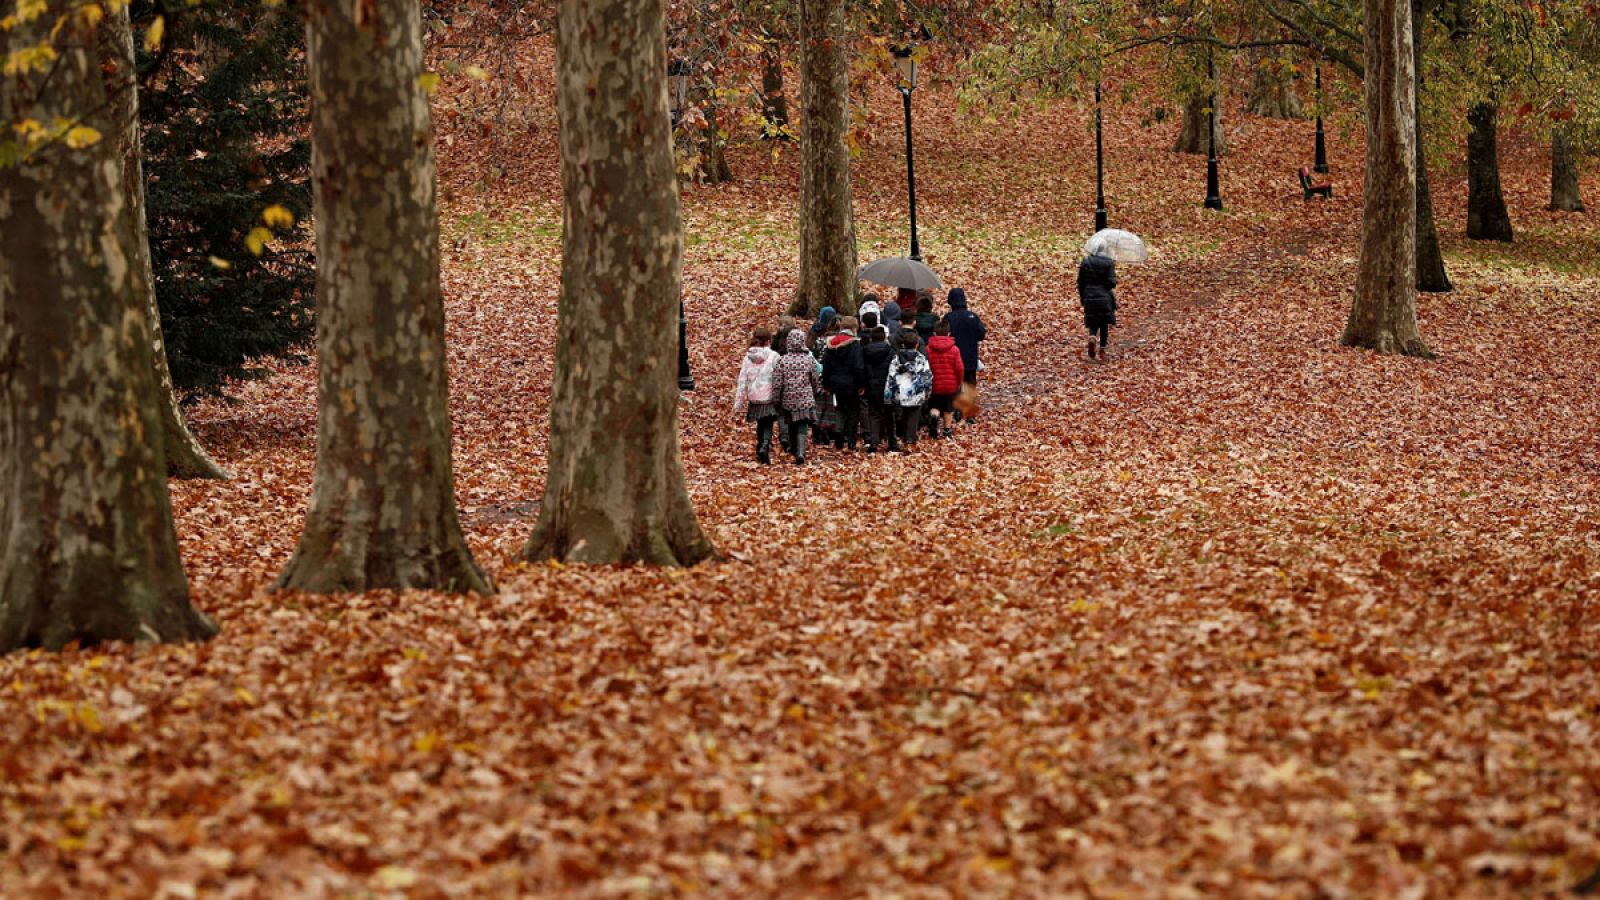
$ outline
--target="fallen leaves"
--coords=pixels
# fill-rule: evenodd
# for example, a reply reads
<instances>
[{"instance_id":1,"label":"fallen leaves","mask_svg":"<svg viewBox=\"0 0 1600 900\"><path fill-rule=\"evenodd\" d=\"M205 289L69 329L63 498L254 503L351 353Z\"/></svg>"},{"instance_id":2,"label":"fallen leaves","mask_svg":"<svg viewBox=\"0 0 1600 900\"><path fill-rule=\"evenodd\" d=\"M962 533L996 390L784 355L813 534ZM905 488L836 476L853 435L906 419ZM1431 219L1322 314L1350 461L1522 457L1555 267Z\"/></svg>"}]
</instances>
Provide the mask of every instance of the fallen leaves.
<instances>
[{"instance_id":1,"label":"fallen leaves","mask_svg":"<svg viewBox=\"0 0 1600 900\"><path fill-rule=\"evenodd\" d=\"M1069 255L1093 215L1087 135L1064 106L1009 129L974 131L931 100L917 111L929 255L988 322L983 419L952 442L922 444L911 457L818 454L815 467L748 467L752 436L728 409L746 328L781 311L792 283L794 158L735 151L736 184L686 188L688 303L697 391L681 405L685 465L698 510L730 561L679 572L512 563L538 512L554 336L559 240L554 134L534 129L511 172L480 181L494 159L468 134L444 155L446 264L458 494L473 550L503 588L495 598L380 593L335 597L264 593L299 534L314 455L314 372L298 368L241 388L239 406L201 405L194 426L238 479L174 486L176 513L196 602L225 628L211 644L0 658L0 894L520 895L557 893L1508 896L1564 890L1600 862L1599 469L1595 276L1551 267L1511 281L1469 247L1450 246L1459 295L1425 298L1420 312L1438 363L1373 357L1336 346L1353 272L1358 197L1304 206L1292 189L1304 124L1251 120L1224 166L1229 214L1205 215L1173 194L1201 184L1202 165L1164 152L1169 133L1115 122L1107 132L1114 222L1144 234L1161 253L1124 274L1117 360L1083 362ZM867 145L857 178L864 248L900 244L903 162L890 146ZM1547 174L1528 146L1508 139L1505 179L1515 198ZM1553 214L1525 212L1551 233L1533 239L1538 254L1585 237ZM1463 209L1461 178L1438 174L1439 209ZM1335 173L1348 172L1360 149L1335 144ZM1028 241L1052 234L1058 250L1026 254Z\"/></svg>"}]
</instances>

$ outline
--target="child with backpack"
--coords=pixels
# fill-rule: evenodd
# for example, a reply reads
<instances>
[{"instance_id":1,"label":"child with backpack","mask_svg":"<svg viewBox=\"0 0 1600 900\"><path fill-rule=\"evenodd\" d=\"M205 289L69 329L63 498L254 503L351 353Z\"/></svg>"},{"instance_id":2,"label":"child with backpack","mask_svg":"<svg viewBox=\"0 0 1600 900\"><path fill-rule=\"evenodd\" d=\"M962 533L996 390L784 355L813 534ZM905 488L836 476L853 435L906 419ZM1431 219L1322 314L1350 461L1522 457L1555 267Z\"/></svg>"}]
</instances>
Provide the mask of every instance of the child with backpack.
<instances>
[{"instance_id":1,"label":"child with backpack","mask_svg":"<svg viewBox=\"0 0 1600 900\"><path fill-rule=\"evenodd\" d=\"M778 408L773 402L775 370L781 356L769 347L773 337L772 330L762 326L755 328L737 379L734 405L736 413L745 415L747 422L756 424L756 457L761 465L769 465L774 427L778 419Z\"/></svg>"},{"instance_id":2,"label":"child with backpack","mask_svg":"<svg viewBox=\"0 0 1600 900\"><path fill-rule=\"evenodd\" d=\"M884 403L891 407L895 417L895 425L902 442L902 453L916 443L922 408L928 401L931 393L933 375L927 359L917 348L920 342L914 330L906 330L901 334L900 348L891 362L884 390Z\"/></svg>"}]
</instances>

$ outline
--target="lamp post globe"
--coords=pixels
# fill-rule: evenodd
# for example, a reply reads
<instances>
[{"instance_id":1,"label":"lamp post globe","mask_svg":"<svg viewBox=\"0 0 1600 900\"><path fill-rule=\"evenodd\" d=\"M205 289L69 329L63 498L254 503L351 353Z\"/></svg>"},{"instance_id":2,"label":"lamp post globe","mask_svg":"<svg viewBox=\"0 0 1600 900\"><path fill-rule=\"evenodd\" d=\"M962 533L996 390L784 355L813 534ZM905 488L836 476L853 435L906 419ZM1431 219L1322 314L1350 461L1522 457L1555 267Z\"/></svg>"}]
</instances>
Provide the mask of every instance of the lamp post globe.
<instances>
[{"instance_id":1,"label":"lamp post globe","mask_svg":"<svg viewBox=\"0 0 1600 900\"><path fill-rule=\"evenodd\" d=\"M921 261L920 246L918 238L913 138L912 133L912 95L917 86L918 68L915 44L909 41L892 49L898 76L898 88L902 96L904 108L908 201L910 224L910 259Z\"/></svg>"}]
</instances>

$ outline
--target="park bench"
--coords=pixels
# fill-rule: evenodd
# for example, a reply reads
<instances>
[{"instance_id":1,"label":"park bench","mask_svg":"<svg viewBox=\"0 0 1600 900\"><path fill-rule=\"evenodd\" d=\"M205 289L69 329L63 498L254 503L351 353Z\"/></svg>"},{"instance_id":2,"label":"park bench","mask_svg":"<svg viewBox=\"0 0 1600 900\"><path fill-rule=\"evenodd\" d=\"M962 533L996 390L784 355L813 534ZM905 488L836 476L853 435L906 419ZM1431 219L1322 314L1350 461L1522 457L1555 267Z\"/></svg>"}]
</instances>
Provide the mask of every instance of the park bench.
<instances>
[{"instance_id":1,"label":"park bench","mask_svg":"<svg viewBox=\"0 0 1600 900\"><path fill-rule=\"evenodd\" d=\"M1304 192L1304 201L1310 201L1315 195L1320 195L1326 198L1331 198L1333 190L1332 181L1315 182L1309 168L1302 166L1298 173L1300 184Z\"/></svg>"}]
</instances>

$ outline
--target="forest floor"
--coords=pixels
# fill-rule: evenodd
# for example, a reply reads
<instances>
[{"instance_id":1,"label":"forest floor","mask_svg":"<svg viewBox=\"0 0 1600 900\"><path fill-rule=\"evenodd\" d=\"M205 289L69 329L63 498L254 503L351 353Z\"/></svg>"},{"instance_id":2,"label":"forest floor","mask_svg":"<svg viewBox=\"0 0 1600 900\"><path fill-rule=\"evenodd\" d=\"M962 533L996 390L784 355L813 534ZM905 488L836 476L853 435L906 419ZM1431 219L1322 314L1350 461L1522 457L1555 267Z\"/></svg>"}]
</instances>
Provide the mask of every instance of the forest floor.
<instances>
[{"instance_id":1,"label":"forest floor","mask_svg":"<svg viewBox=\"0 0 1600 900\"><path fill-rule=\"evenodd\" d=\"M934 92L918 93L919 199L926 256L989 324L982 419L905 457L818 452L811 467L753 465L749 430L729 409L746 331L782 311L793 285L796 154L736 149L732 185L687 188L686 284L696 389L682 403L684 458L693 499L726 560L679 571L516 564L543 486L561 223L553 133L538 122L508 163L446 130L442 167L458 494L473 550L501 588L492 598L390 593L325 598L267 592L297 539L314 463L315 373L295 367L193 412L198 436L236 476L228 483L176 483L173 502L196 603L223 626L208 645L30 654L0 660L0 896L214 896L771 894L1326 897L1532 896L1565 890L1600 864L1600 237L1589 217L1543 212L1548 160L1531 140L1505 135L1505 177L1520 242L1493 248L1463 241L1464 179L1447 164L1434 175L1455 294L1423 297L1419 317L1437 360L1382 358L1338 346L1356 265L1362 159L1358 135L1332 138L1334 199L1303 204L1292 172L1310 156L1311 124L1245 118L1223 167L1224 213L1202 211L1204 160L1166 152L1176 128L1107 118L1111 222L1149 238L1152 262L1123 270L1115 360L1086 362L1072 274L1092 216L1092 137L1071 105L992 124L965 122ZM901 252L903 168L887 90L855 181L863 258Z\"/></svg>"}]
</instances>

